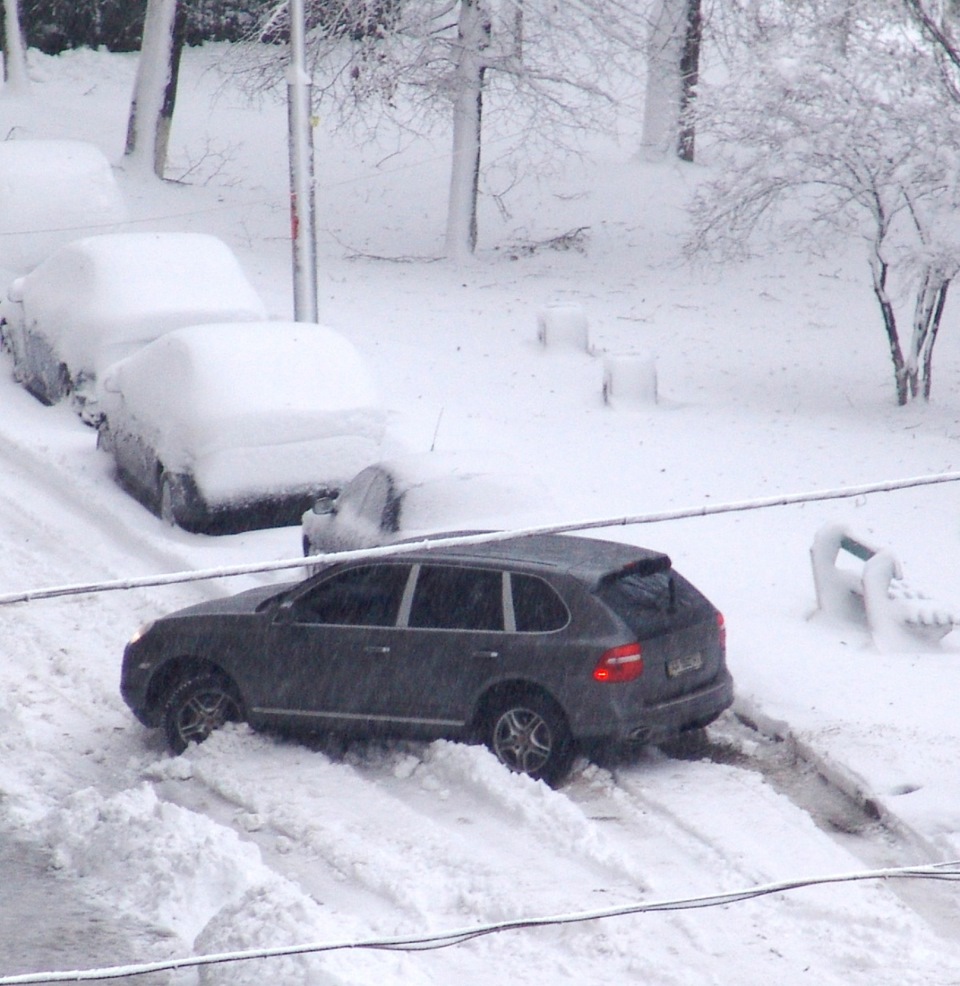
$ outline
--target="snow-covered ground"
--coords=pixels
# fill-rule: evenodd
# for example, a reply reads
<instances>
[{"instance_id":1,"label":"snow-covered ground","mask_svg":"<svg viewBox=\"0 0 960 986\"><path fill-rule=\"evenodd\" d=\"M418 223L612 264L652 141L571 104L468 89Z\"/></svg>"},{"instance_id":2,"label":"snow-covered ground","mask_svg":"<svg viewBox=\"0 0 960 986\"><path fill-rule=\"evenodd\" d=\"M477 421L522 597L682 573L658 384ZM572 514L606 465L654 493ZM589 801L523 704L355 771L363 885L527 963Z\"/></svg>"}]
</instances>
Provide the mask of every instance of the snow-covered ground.
<instances>
[{"instance_id":1,"label":"snow-covered ground","mask_svg":"<svg viewBox=\"0 0 960 986\"><path fill-rule=\"evenodd\" d=\"M0 984L17 972L121 965L256 947L420 934L487 923L743 889L761 883L960 858L959 646L949 635L938 650L880 651L863 628L817 615L808 552L819 527L835 521L895 550L912 582L960 607L958 488L948 485L613 530L612 536L664 550L725 612L740 713L767 736L731 716L713 728L710 756L686 760L649 750L629 761L578 765L560 792L506 772L483 749L446 743L305 745L231 729L175 760L126 710L116 690L122 645L141 622L204 596L244 588L254 577L6 606L0 680ZM636 164L631 145L603 147L553 181L527 184L500 209L485 201L477 261L461 267L433 261L443 236L445 135L393 156L391 147L362 148L318 131L320 318L349 337L377 372L388 413L388 452L498 447L550 487L555 505L542 521L625 515L954 470L960 465L960 339L950 306L938 350L933 404L897 409L881 330L856 245L834 245L818 260L776 252L734 268L691 268L678 258L685 197L704 169ZM347 951L158 973L151 981L178 983L567 983L960 983L960 912L953 884L877 881L805 889L714 909L649 914L494 935L436 952ZM64 407L44 408L11 382L8 364L0 379L1 592L297 556L298 528L207 539L169 530L116 488L92 434ZM215 72L224 48L187 52L172 142L174 183L162 185L118 173L136 228L208 231L227 240L276 319L292 311L283 105L247 105ZM136 59L88 51L32 60L33 94L0 96L0 123L5 136L89 139L119 163ZM603 353L641 352L656 360L659 402L612 408L601 401ZM581 304L589 316L593 354L537 344L537 312L551 303ZM586 252L522 249L578 227L589 227Z\"/></svg>"}]
</instances>

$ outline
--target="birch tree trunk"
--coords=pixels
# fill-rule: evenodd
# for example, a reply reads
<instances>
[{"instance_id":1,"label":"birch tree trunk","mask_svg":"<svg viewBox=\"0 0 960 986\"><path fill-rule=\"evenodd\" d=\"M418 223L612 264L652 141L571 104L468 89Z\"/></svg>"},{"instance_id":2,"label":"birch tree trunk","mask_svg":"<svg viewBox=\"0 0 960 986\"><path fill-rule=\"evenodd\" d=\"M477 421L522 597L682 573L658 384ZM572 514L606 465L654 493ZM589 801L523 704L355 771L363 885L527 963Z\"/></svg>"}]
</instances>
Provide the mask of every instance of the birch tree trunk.
<instances>
[{"instance_id":1,"label":"birch tree trunk","mask_svg":"<svg viewBox=\"0 0 960 986\"><path fill-rule=\"evenodd\" d=\"M10 91L18 94L26 92L29 88L29 80L26 63L25 49L19 14L19 0L3 0L3 39L4 79Z\"/></svg>"},{"instance_id":2,"label":"birch tree trunk","mask_svg":"<svg viewBox=\"0 0 960 986\"><path fill-rule=\"evenodd\" d=\"M695 129L693 113L699 79L699 69L702 38L702 15L701 0L687 0L686 8L684 38L679 65L681 85L677 153L682 160L693 163L695 148Z\"/></svg>"},{"instance_id":3,"label":"birch tree trunk","mask_svg":"<svg viewBox=\"0 0 960 986\"><path fill-rule=\"evenodd\" d=\"M455 97L453 109L453 150L448 205L445 253L451 259L465 259L474 253L477 241L477 207L481 146L483 85L486 66L484 53L490 43L491 23L483 0L461 0L458 28L458 51L455 69Z\"/></svg>"},{"instance_id":4,"label":"birch tree trunk","mask_svg":"<svg viewBox=\"0 0 960 986\"><path fill-rule=\"evenodd\" d=\"M180 59L183 43L183 15L177 0L148 0L141 48L128 123L125 155L132 169L144 173L151 171L159 178L163 178L176 95Z\"/></svg>"},{"instance_id":5,"label":"birch tree trunk","mask_svg":"<svg viewBox=\"0 0 960 986\"><path fill-rule=\"evenodd\" d=\"M654 7L647 45L647 76L641 154L652 161L664 158L677 148L680 125L683 84L681 64L686 36L688 0L660 0Z\"/></svg>"}]
</instances>

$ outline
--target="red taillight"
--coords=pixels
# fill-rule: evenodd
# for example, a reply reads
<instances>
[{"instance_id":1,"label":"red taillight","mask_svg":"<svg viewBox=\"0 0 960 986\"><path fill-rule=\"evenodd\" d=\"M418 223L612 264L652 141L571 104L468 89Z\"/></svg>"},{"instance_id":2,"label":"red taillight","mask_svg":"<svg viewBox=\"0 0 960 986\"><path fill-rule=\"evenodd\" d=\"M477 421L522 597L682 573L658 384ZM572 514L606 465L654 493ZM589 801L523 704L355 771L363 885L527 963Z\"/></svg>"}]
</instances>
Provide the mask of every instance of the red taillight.
<instances>
[{"instance_id":1,"label":"red taillight","mask_svg":"<svg viewBox=\"0 0 960 986\"><path fill-rule=\"evenodd\" d=\"M725 651L726 645L726 632L724 615L718 612L717 615L717 624L719 632L719 641L721 646Z\"/></svg>"},{"instance_id":2,"label":"red taillight","mask_svg":"<svg viewBox=\"0 0 960 986\"><path fill-rule=\"evenodd\" d=\"M593 671L593 678L599 682L626 682L636 679L643 673L644 667L640 643L632 643L613 648L605 652L598 661Z\"/></svg>"}]
</instances>

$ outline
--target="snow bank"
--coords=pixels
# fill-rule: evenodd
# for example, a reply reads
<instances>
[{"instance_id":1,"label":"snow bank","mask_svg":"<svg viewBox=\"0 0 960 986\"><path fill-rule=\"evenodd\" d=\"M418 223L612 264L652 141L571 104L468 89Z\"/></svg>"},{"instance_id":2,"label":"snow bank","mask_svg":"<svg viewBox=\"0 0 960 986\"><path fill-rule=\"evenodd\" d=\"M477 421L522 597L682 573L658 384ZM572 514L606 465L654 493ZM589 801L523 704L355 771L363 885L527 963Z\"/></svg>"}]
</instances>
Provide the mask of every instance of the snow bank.
<instances>
[{"instance_id":1,"label":"snow bank","mask_svg":"<svg viewBox=\"0 0 960 986\"><path fill-rule=\"evenodd\" d=\"M106 798L91 788L78 792L47 820L46 838L53 851L54 865L110 892L118 911L149 917L185 942L190 943L225 902L238 901L250 886L272 878L255 846L240 840L236 834L187 809L159 800L151 786L143 785Z\"/></svg>"}]
</instances>

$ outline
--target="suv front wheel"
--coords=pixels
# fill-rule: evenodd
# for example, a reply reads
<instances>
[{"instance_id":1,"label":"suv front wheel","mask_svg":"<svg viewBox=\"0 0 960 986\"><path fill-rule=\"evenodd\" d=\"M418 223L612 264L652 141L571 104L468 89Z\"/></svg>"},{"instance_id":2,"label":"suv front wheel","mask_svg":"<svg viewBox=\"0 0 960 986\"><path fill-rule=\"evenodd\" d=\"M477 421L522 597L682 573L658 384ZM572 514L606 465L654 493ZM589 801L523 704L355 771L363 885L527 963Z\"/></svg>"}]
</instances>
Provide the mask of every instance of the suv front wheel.
<instances>
[{"instance_id":1,"label":"suv front wheel","mask_svg":"<svg viewBox=\"0 0 960 986\"><path fill-rule=\"evenodd\" d=\"M226 723L244 721L239 698L233 685L221 675L207 673L186 679L173 689L164 706L163 723L169 747L176 754L182 753L191 742L201 743L214 731Z\"/></svg>"}]
</instances>

